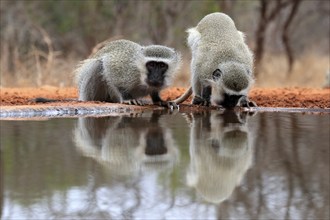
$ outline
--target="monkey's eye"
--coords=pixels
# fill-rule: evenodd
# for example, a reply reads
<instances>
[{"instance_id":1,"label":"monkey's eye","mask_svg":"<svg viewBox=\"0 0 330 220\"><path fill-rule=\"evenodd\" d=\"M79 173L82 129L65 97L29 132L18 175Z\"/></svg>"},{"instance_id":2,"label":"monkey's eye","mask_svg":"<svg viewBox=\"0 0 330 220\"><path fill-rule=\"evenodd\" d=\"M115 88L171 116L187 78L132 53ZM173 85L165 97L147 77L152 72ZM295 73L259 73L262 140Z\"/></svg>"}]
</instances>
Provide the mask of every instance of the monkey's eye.
<instances>
[{"instance_id":1,"label":"monkey's eye","mask_svg":"<svg viewBox=\"0 0 330 220\"><path fill-rule=\"evenodd\" d=\"M214 80L216 80L220 78L222 74L222 71L220 69L216 69L212 74L213 81Z\"/></svg>"},{"instance_id":2,"label":"monkey's eye","mask_svg":"<svg viewBox=\"0 0 330 220\"><path fill-rule=\"evenodd\" d=\"M146 64L150 67L155 67L155 62L149 62Z\"/></svg>"},{"instance_id":3,"label":"monkey's eye","mask_svg":"<svg viewBox=\"0 0 330 220\"><path fill-rule=\"evenodd\" d=\"M165 64L161 62L162 63L159 63L160 68L164 68L165 66Z\"/></svg>"}]
</instances>

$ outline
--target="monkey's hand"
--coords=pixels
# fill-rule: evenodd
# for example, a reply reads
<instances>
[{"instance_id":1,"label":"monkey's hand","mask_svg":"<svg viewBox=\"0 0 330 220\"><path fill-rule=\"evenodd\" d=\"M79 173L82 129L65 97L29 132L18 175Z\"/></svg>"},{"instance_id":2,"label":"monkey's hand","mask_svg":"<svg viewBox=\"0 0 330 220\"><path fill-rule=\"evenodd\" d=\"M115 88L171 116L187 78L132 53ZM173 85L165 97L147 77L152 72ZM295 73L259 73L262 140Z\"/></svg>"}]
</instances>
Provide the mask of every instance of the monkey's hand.
<instances>
[{"instance_id":1,"label":"monkey's hand","mask_svg":"<svg viewBox=\"0 0 330 220\"><path fill-rule=\"evenodd\" d=\"M167 108L172 109L176 109L180 108L178 106L175 102L171 101L167 101L159 100L161 101L153 102L153 104L161 106Z\"/></svg>"},{"instance_id":2,"label":"monkey's hand","mask_svg":"<svg viewBox=\"0 0 330 220\"><path fill-rule=\"evenodd\" d=\"M131 99L130 100L126 100L122 101L122 104L135 105L137 105L142 106L146 104L142 101L144 100Z\"/></svg>"},{"instance_id":3,"label":"monkey's hand","mask_svg":"<svg viewBox=\"0 0 330 220\"><path fill-rule=\"evenodd\" d=\"M257 107L257 104L254 102L249 100L247 96L242 96L238 101L237 106L240 107Z\"/></svg>"},{"instance_id":4,"label":"monkey's hand","mask_svg":"<svg viewBox=\"0 0 330 220\"><path fill-rule=\"evenodd\" d=\"M171 109L178 109L178 105L173 101L163 101L160 96L159 93L159 91L154 91L150 93L150 94L153 104L157 105Z\"/></svg>"},{"instance_id":5,"label":"monkey's hand","mask_svg":"<svg viewBox=\"0 0 330 220\"><path fill-rule=\"evenodd\" d=\"M211 102L210 104L210 101L203 98L197 95L195 95L193 99L192 104L196 105L205 106L210 106Z\"/></svg>"}]
</instances>

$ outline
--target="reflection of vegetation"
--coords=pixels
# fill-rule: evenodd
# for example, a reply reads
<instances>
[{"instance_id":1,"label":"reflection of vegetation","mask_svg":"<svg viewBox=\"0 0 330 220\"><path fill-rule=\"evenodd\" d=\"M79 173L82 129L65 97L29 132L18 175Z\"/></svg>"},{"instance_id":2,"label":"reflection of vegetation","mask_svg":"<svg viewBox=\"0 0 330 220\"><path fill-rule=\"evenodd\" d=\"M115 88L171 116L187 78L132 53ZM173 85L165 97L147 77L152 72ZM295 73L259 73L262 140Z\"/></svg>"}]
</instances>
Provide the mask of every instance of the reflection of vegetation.
<instances>
[{"instance_id":1,"label":"reflection of vegetation","mask_svg":"<svg viewBox=\"0 0 330 220\"><path fill-rule=\"evenodd\" d=\"M178 162L175 166L171 171L170 175L160 175L158 182L160 183L165 182L169 184L169 189L171 193L172 199L175 200L176 195L180 194L179 190L182 190L182 184L186 181L185 177L185 173L190 159L189 156L189 138L188 125L185 119L180 115L178 116L173 116L171 121L170 121L172 129L173 137L177 145L180 152L180 157ZM195 194L191 193L193 194L188 196L192 196Z\"/></svg>"},{"instance_id":2,"label":"reflection of vegetation","mask_svg":"<svg viewBox=\"0 0 330 220\"><path fill-rule=\"evenodd\" d=\"M107 22L103 22L102 23L103 19L111 22L114 18L115 14L110 10L105 10L113 7L113 2L109 1L108 2L96 1L89 1L81 2L81 0L72 0L68 1L66 0L58 1L44 1L36 2L30 1L26 2L28 10L27 11L29 17L30 15L34 22L38 22L42 26L48 27L59 32L53 34L66 34L70 32L74 29L78 28L80 34L82 34L88 38L93 36L93 31L99 31L97 38L106 38L107 36L106 31L101 31L101 27L105 28L110 24ZM47 16L44 12L50 12ZM91 13L91 16L85 16L89 13ZM96 22L99 25L95 25ZM38 8L37 11L34 9Z\"/></svg>"},{"instance_id":3,"label":"reflection of vegetation","mask_svg":"<svg viewBox=\"0 0 330 220\"><path fill-rule=\"evenodd\" d=\"M50 194L55 190L59 190L63 191L73 186L80 186L86 184L86 172L89 165L84 158L79 157L72 146L70 130L73 125L73 120L51 120L46 123L41 121L37 122L1 121L1 144L4 163L5 186L7 191L11 191L12 199L17 199L24 203L29 201L23 201L27 198L35 198L35 196L41 197L46 194ZM18 194L25 195L21 197L14 196L14 192Z\"/></svg>"}]
</instances>

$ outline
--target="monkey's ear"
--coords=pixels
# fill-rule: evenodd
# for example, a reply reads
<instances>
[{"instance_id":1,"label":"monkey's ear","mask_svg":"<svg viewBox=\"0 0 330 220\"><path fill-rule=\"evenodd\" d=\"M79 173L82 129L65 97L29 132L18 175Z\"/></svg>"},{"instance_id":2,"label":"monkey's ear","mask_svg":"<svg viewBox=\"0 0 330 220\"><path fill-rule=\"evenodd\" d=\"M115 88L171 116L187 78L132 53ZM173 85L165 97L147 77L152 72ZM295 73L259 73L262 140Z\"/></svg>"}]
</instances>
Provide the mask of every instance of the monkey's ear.
<instances>
[{"instance_id":1,"label":"monkey's ear","mask_svg":"<svg viewBox=\"0 0 330 220\"><path fill-rule=\"evenodd\" d=\"M212 79L216 81L217 80L221 77L222 73L223 72L219 69L216 69L212 74Z\"/></svg>"}]
</instances>

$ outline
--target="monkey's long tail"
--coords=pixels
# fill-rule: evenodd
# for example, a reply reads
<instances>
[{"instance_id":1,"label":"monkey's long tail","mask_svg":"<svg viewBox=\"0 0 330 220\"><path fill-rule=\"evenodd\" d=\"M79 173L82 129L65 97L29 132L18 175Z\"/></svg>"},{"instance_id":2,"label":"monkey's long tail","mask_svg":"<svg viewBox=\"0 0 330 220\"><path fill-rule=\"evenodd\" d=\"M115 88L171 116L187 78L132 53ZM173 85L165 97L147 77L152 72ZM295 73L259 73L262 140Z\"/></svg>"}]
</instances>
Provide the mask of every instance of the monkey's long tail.
<instances>
[{"instance_id":1,"label":"monkey's long tail","mask_svg":"<svg viewBox=\"0 0 330 220\"><path fill-rule=\"evenodd\" d=\"M56 99L51 99L40 97L38 97L32 100L33 101L37 103L43 103L56 102L71 101L79 101L76 99L62 99L64 100Z\"/></svg>"},{"instance_id":2,"label":"monkey's long tail","mask_svg":"<svg viewBox=\"0 0 330 220\"><path fill-rule=\"evenodd\" d=\"M192 96L192 87L189 87L189 89L185 91L185 93L178 98L172 101L173 102L177 104L179 104L183 102L189 98L190 96L191 94Z\"/></svg>"}]
</instances>

